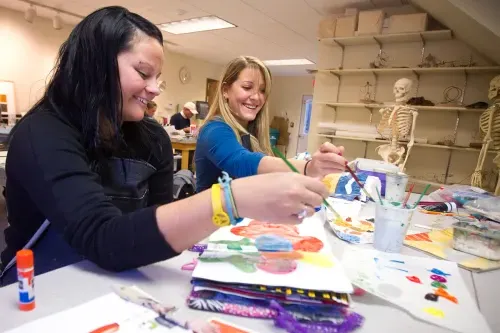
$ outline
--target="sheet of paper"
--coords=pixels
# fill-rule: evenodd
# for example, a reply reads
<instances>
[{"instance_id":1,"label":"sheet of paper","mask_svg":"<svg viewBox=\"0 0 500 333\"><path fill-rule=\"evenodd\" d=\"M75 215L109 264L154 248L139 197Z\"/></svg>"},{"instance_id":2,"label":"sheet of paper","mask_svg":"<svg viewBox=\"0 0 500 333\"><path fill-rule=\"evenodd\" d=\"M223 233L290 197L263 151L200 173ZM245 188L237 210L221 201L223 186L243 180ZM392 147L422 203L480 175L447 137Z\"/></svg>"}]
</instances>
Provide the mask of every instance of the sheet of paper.
<instances>
[{"instance_id":1,"label":"sheet of paper","mask_svg":"<svg viewBox=\"0 0 500 333\"><path fill-rule=\"evenodd\" d=\"M231 226L220 229L209 238L209 242L226 241L240 241L245 244L261 235L277 234L293 242L294 252L244 252L236 253L232 251L205 251L200 257L193 273L193 278L197 278L229 283L251 284L328 291L342 293L353 293L352 285L345 274L342 265L332 254L326 238L326 234L322 222L317 219L310 219L297 226L289 226L269 225L247 220L242 222L235 227Z\"/></svg>"},{"instance_id":2,"label":"sheet of paper","mask_svg":"<svg viewBox=\"0 0 500 333\"><path fill-rule=\"evenodd\" d=\"M350 246L345 248L342 262L349 277L353 284L371 293L403 308L417 318L463 333L491 332L483 316L478 309L463 280L456 264L448 261L380 252L376 250L368 250ZM446 293L450 298L440 296L434 300L436 294Z\"/></svg>"},{"instance_id":3,"label":"sheet of paper","mask_svg":"<svg viewBox=\"0 0 500 333\"><path fill-rule=\"evenodd\" d=\"M158 316L155 312L138 305L128 302L122 299L114 293L111 293L70 309L36 320L4 333L27 333L40 332L63 333L71 332L74 333L87 333L109 324L116 323L120 325L118 333L185 333L190 331L176 327L171 329L158 324L154 319Z\"/></svg>"}]
</instances>

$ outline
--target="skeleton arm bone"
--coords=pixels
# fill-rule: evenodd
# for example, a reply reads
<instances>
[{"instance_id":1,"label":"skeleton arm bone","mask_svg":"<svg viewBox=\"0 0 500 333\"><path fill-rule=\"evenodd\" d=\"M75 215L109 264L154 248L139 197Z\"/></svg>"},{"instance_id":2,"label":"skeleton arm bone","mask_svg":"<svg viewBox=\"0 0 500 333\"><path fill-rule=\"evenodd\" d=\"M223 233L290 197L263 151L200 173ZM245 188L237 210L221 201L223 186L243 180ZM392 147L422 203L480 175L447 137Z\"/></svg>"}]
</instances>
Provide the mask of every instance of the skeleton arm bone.
<instances>
[{"instance_id":1,"label":"skeleton arm bone","mask_svg":"<svg viewBox=\"0 0 500 333\"><path fill-rule=\"evenodd\" d=\"M471 186L482 187L482 171L485 159L489 149L489 146L493 140L491 134L492 130L492 126L495 114L498 109L495 105L490 112L488 123L488 129L485 135L483 142L483 146L480 152L479 158L478 159L478 163L474 172L471 178Z\"/></svg>"},{"instance_id":2,"label":"skeleton arm bone","mask_svg":"<svg viewBox=\"0 0 500 333\"><path fill-rule=\"evenodd\" d=\"M414 133L416 125L417 115L418 117L418 112L416 111L410 111L412 115L412 124L410 138L407 148L407 151L405 159L402 165L400 165L400 170L404 172L405 166L409 157L411 150L414 144Z\"/></svg>"}]
</instances>

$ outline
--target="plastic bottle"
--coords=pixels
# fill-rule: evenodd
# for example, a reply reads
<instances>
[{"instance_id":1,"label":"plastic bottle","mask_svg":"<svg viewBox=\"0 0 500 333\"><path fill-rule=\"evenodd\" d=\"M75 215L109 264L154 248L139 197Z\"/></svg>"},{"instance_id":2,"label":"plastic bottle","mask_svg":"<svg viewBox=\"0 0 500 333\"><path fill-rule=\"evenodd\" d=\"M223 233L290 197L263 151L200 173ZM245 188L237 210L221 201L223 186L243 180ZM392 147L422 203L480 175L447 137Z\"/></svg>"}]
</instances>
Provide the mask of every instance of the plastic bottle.
<instances>
[{"instance_id":1,"label":"plastic bottle","mask_svg":"<svg viewBox=\"0 0 500 333\"><path fill-rule=\"evenodd\" d=\"M35 307L34 282L34 256L32 251L28 249L22 249L16 253L17 269L18 277L19 305L19 309L23 311L32 311Z\"/></svg>"},{"instance_id":2,"label":"plastic bottle","mask_svg":"<svg viewBox=\"0 0 500 333\"><path fill-rule=\"evenodd\" d=\"M431 205L424 206L422 207L424 210L438 212L452 212L457 210L457 207L455 202L441 202L443 203L439 203Z\"/></svg>"}]
</instances>

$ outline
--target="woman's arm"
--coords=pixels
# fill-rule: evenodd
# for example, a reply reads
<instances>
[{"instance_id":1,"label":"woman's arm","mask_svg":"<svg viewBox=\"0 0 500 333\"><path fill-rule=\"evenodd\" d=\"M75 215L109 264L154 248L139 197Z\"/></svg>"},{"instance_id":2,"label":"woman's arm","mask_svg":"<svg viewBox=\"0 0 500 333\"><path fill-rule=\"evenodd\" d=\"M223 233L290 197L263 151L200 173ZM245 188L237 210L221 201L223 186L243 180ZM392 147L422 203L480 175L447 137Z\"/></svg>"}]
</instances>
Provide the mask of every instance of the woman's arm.
<instances>
[{"instance_id":1,"label":"woman's arm","mask_svg":"<svg viewBox=\"0 0 500 333\"><path fill-rule=\"evenodd\" d=\"M207 236L216 229L211 220L212 215L210 191L167 205L142 209L125 215L106 197L96 175L90 171L85 151L79 140L78 132L52 115L35 115L20 124L10 144L7 166L10 175L30 196L37 209L51 222L51 227L63 235L68 244L90 260L107 270L121 270L134 268L170 258ZM328 195L326 187L318 180L290 173L250 177L233 182L233 191L239 213L243 216L276 222L296 223L300 221L296 215L305 209L308 215L312 215L316 206Z\"/></svg>"}]
</instances>

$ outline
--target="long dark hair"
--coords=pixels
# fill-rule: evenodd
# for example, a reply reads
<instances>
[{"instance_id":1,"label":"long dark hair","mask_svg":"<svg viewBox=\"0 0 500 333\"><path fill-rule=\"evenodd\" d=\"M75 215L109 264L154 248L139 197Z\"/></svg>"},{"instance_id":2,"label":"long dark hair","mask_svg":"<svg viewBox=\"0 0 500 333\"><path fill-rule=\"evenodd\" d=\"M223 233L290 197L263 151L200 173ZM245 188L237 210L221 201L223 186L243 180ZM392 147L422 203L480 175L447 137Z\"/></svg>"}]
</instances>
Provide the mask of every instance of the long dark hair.
<instances>
[{"instance_id":1,"label":"long dark hair","mask_svg":"<svg viewBox=\"0 0 500 333\"><path fill-rule=\"evenodd\" d=\"M99 9L87 16L74 28L69 37L61 46L51 79L44 95L32 108L28 114L44 109L52 109L69 121L82 133L84 145L87 151L99 154L99 151L115 148L123 139L122 124L122 93L117 58L120 53L130 49L135 36L141 32L155 39L163 46L163 40L162 33L153 23L138 15L118 6L112 6ZM143 132L140 122L133 124L127 124L127 128L136 127L132 132L139 133Z\"/></svg>"}]
</instances>

